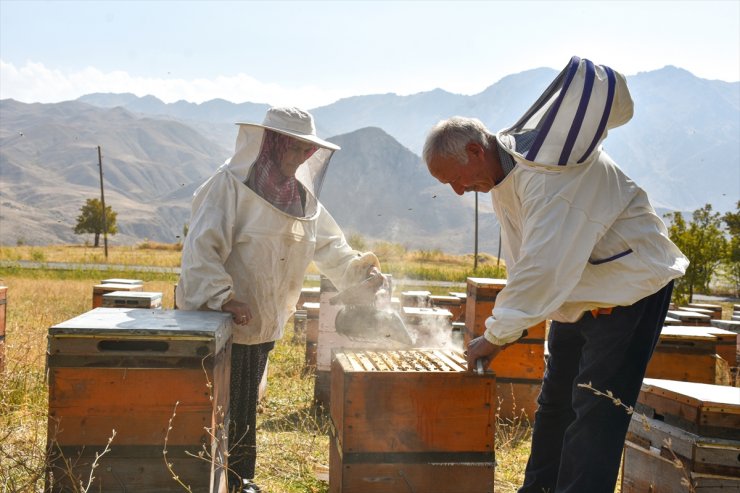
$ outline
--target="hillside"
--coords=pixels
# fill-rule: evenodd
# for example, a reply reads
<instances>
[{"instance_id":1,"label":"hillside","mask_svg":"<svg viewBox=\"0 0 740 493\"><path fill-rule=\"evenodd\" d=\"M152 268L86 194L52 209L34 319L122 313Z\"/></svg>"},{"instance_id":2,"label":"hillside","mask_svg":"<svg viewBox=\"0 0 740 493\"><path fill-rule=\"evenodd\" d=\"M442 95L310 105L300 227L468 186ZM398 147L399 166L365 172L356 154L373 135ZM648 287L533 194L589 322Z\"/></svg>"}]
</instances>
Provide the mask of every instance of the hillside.
<instances>
[{"instance_id":1,"label":"hillside","mask_svg":"<svg viewBox=\"0 0 740 493\"><path fill-rule=\"evenodd\" d=\"M71 232L84 200L100 196L96 146L102 146L106 202L119 212L118 244L130 244L147 238L158 241L176 241L187 220L192 192L232 151L237 121L261 121L267 105L216 100L198 104L183 101L167 104L152 96L138 97L132 94L91 94L74 101L51 104L25 104L10 100L0 101L0 244L78 242L85 241ZM344 148L334 156L321 197L343 228L373 238L403 243L412 248L441 248L454 253L472 251L475 196L458 197L429 177L419 155L426 131L438 120L455 114L478 117L492 129L499 129L515 121L556 74L553 69L535 69L503 78L477 95L467 96L437 90L406 96L387 94L350 97L314 110L319 136L336 141ZM611 132L604 146L631 177L647 190L657 209L692 211L710 202L716 211L733 210L740 197L740 84L701 79L678 67L665 68L628 77L636 109L632 122ZM498 229L488 196L479 197L481 251L496 251Z\"/></svg>"}]
</instances>

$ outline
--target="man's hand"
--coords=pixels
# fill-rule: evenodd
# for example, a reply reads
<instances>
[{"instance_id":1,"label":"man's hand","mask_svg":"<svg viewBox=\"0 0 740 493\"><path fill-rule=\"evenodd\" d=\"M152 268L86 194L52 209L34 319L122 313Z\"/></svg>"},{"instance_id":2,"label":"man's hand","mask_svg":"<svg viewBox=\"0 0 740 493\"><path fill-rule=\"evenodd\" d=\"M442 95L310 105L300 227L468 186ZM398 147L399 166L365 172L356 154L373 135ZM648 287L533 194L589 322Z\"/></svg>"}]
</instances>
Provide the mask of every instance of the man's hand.
<instances>
[{"instance_id":1,"label":"man's hand","mask_svg":"<svg viewBox=\"0 0 740 493\"><path fill-rule=\"evenodd\" d=\"M231 313L233 322L238 325L247 325L252 318L251 312L247 304L233 299L222 305L222 311L225 312Z\"/></svg>"},{"instance_id":2,"label":"man's hand","mask_svg":"<svg viewBox=\"0 0 740 493\"><path fill-rule=\"evenodd\" d=\"M503 346L498 346L491 343L483 337L481 336L471 340L468 344L466 353L467 359L467 367L469 372L474 372L476 369L476 361L480 359L483 360L483 367L487 369L491 362L503 348Z\"/></svg>"}]
</instances>

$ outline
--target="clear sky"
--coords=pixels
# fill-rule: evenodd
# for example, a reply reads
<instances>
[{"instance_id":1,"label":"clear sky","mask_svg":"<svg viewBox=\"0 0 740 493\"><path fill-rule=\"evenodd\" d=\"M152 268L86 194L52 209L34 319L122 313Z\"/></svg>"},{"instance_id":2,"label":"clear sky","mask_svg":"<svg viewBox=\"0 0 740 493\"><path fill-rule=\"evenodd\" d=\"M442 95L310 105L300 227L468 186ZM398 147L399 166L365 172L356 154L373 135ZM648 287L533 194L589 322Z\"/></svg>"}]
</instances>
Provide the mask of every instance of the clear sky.
<instances>
[{"instance_id":1,"label":"clear sky","mask_svg":"<svg viewBox=\"0 0 740 493\"><path fill-rule=\"evenodd\" d=\"M476 94L507 75L543 66L560 70L573 54L609 65L627 75L674 65L703 78L740 81L740 0L706 1L420 1L131 1L40 1L0 0L0 99L11 98L25 102L58 102L94 92L130 92L140 96L151 94L169 103L182 99L198 103L219 97L234 102L289 104L312 108L349 96L392 92L403 95L439 88L455 93Z\"/></svg>"}]
</instances>

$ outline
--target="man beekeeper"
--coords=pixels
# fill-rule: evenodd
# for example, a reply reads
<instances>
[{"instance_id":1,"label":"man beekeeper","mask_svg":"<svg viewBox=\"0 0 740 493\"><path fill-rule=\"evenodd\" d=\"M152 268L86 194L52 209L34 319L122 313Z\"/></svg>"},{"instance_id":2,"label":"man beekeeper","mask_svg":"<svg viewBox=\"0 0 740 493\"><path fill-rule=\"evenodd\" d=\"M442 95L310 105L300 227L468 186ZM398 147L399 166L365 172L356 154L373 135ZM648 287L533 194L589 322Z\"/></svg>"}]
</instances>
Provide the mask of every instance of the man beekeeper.
<instances>
[{"instance_id":1,"label":"man beekeeper","mask_svg":"<svg viewBox=\"0 0 740 493\"><path fill-rule=\"evenodd\" d=\"M633 103L623 76L609 68L575 56L535 103L516 124L493 135L478 119L455 117L438 123L431 130L424 146L424 158L432 175L461 195L468 191L491 192L495 213L501 225L504 255L508 272L507 284L497 297L492 316L486 320L484 336L471 340L467 348L468 367L473 369L478 358L488 363L507 345L521 337L523 330L546 319L553 320L548 336L549 357L535 416L531 451L520 493L586 493L613 492L630 415L621 407L579 384L604 392L610 391L628 407L636 402L647 365L662 328L675 278L683 274L689 262L668 237L666 227L653 209L645 192L624 174L600 146L608 130L623 125L633 116Z\"/></svg>"},{"instance_id":2,"label":"man beekeeper","mask_svg":"<svg viewBox=\"0 0 740 493\"><path fill-rule=\"evenodd\" d=\"M293 312L301 291L306 270L311 260L340 289L356 284L370 276L381 276L375 254L355 251L349 246L336 222L318 200L319 190L330 158L339 147L317 137L312 115L298 108L270 108L262 124L240 123L234 156L218 169L194 194L189 231L183 247L181 276L176 289L178 307L185 310L212 310L229 312L234 320L231 365L229 442L229 490L250 493L261 491L254 482L256 454L256 412L258 389L270 351L283 334L284 325Z\"/></svg>"}]
</instances>

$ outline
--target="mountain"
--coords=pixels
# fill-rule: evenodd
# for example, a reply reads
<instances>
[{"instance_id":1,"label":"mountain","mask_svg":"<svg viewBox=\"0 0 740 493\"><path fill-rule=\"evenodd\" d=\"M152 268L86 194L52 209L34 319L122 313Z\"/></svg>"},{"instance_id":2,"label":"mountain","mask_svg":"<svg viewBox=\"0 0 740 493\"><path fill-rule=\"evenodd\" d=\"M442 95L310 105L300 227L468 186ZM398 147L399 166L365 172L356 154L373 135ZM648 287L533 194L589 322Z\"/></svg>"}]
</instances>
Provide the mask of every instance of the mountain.
<instances>
[{"instance_id":1,"label":"mountain","mask_svg":"<svg viewBox=\"0 0 740 493\"><path fill-rule=\"evenodd\" d=\"M81 241L72 231L80 208L88 198L100 198L100 180L97 146L101 146L106 201L117 213L121 242L134 242L145 238L172 242L181 233L189 212L189 198L194 187L229 155L228 151L205 138L192 128L179 122L138 116L119 107L103 109L79 102L28 105L5 99L0 104L1 123L0 128L0 176L2 180L0 191L0 233L3 245L21 241L36 243ZM178 192L185 187L190 191L178 197Z\"/></svg>"},{"instance_id":2,"label":"mountain","mask_svg":"<svg viewBox=\"0 0 740 493\"><path fill-rule=\"evenodd\" d=\"M118 212L120 233L114 240L125 245L143 240L174 241L187 223L192 192L224 159L231 155L238 121L261 121L268 105L215 100L197 104L187 102L165 103L153 96L139 97L132 94L90 94L77 100L53 104L25 104L10 100L0 101L0 244L11 244L21 241L37 243L79 242L81 238L71 233L84 200L100 196L96 146L102 147L106 202ZM468 97L439 89L408 96L385 94L350 97L313 110L319 135L343 146L331 161L321 198L344 229L371 238L403 243L412 248L438 248L452 252L472 252L475 195L457 196L429 176L419 156L426 132L437 120L454 115L478 117L493 131L514 123L557 74L553 69L535 69L503 78L480 93ZM682 69L670 66L628 77L636 111L631 123L611 131L604 148L634 180L647 190L657 209L692 211L710 202L717 211L734 210L740 197L740 84L701 79ZM496 251L498 227L487 196L480 196L480 251Z\"/></svg>"},{"instance_id":3,"label":"mountain","mask_svg":"<svg viewBox=\"0 0 740 493\"><path fill-rule=\"evenodd\" d=\"M710 202L719 211L734 210L740 195L740 83L701 79L680 68L668 67L627 77L635 105L635 115L628 124L612 131L604 146L627 173L647 190L655 206L668 209L692 211ZM327 136L350 133L361 128L378 127L419 156L426 132L438 120L454 115L462 115L480 118L491 130L498 130L514 123L545 89L557 73L554 69L539 68L507 76L478 94L470 96L449 93L441 89L405 96L390 93L346 98L329 105L312 109L320 135ZM236 104L216 100L198 105L182 102L166 104L150 96L135 99L128 95L98 95L80 98L94 104L122 104L128 110L182 119L213 141L230 148L234 121L261 121L266 105Z\"/></svg>"},{"instance_id":4,"label":"mountain","mask_svg":"<svg viewBox=\"0 0 740 493\"><path fill-rule=\"evenodd\" d=\"M474 195L458 196L447 186L441 184L429 174L422 160L380 128L369 127L329 139L342 148L332 158L319 198L347 234L355 232L369 238L403 244L430 250L435 248L454 253L472 252L474 243ZM488 195L482 195L480 199L479 234L481 251L497 251L498 228Z\"/></svg>"}]
</instances>

